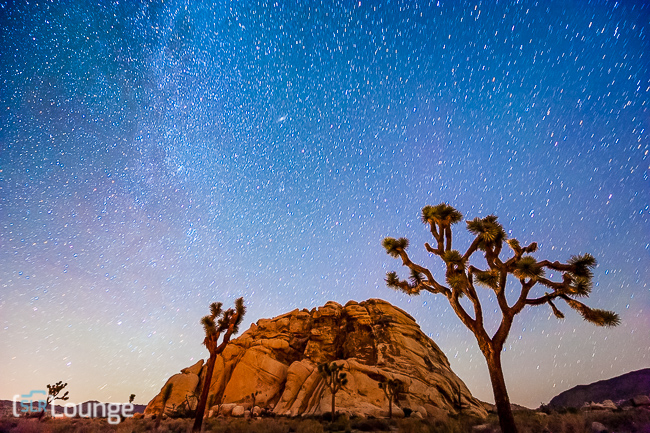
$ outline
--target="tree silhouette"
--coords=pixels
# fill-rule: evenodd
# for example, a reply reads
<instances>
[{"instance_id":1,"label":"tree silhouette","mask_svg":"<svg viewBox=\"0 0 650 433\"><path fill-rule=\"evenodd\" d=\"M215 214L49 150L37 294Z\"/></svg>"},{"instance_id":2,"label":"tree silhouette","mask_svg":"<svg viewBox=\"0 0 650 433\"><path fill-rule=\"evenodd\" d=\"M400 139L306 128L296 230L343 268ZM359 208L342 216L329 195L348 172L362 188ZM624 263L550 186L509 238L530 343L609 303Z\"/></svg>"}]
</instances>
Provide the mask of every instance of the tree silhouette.
<instances>
[{"instance_id":1,"label":"tree silhouette","mask_svg":"<svg viewBox=\"0 0 650 433\"><path fill-rule=\"evenodd\" d=\"M451 226L463 220L462 214L448 204L442 203L435 206L424 206L421 216L423 224L428 225L435 242L435 248L425 242L426 251L442 259L446 270L444 285L435 280L430 270L411 261L407 253L409 242L406 238L385 238L382 244L390 256L402 259L402 263L411 270L410 281L400 280L395 272L387 273L386 281L388 286L411 295L418 295L422 290L445 296L456 314L465 326L472 331L486 360L489 372L501 427L503 433L517 432L508 397L501 364L501 353L515 316L528 306L548 305L557 319L565 317L555 305L555 301L563 301L588 321L600 326L616 326L620 321L619 316L612 312L588 307L574 298L588 297L592 288L592 269L597 265L594 257L588 254L573 256L566 263L536 260L531 254L537 250L537 243L522 247L516 239L508 239L505 231L494 215L466 221L467 229L475 238L464 254L452 248L452 235ZM501 321L495 333L490 337L484 326L484 312L474 284L484 286L497 302L501 315ZM509 277L516 279L520 288L514 304L509 303L506 296L506 284ZM481 269L471 264L470 260L479 250L485 258L485 268ZM532 288L538 284L548 290L544 295L532 296ZM511 249L511 256L504 261L500 257L504 243ZM561 281L554 281L544 275L546 270L556 273ZM461 297L466 297L470 308L466 309L461 303Z\"/></svg>"},{"instance_id":2,"label":"tree silhouette","mask_svg":"<svg viewBox=\"0 0 650 433\"><path fill-rule=\"evenodd\" d=\"M389 404L389 418L392 418L392 407L393 401L397 400L399 393L404 392L404 383L396 379L389 379L383 378L379 383L379 388L383 390L385 395L388 400Z\"/></svg>"},{"instance_id":3,"label":"tree silhouette","mask_svg":"<svg viewBox=\"0 0 650 433\"><path fill-rule=\"evenodd\" d=\"M245 308L243 298L238 298L235 302L235 309L229 309L222 312L222 303L212 303L210 306L210 315L204 316L201 321L205 331L205 337L203 343L210 353L203 388L196 411L195 422L193 426L193 432L199 432L201 429L215 363L218 355L223 352L233 334L237 333L245 312ZM223 333L223 338L220 344L219 339Z\"/></svg>"},{"instance_id":4,"label":"tree silhouette","mask_svg":"<svg viewBox=\"0 0 650 433\"><path fill-rule=\"evenodd\" d=\"M331 363L323 363L319 364L318 369L319 372L323 378L331 393L331 410L332 422L334 422L336 413L335 398L336 393L344 386L347 384L348 380L345 372L342 372L343 366L333 362Z\"/></svg>"},{"instance_id":5,"label":"tree silhouette","mask_svg":"<svg viewBox=\"0 0 650 433\"><path fill-rule=\"evenodd\" d=\"M131 394L129 398L129 403L133 403L133 402L135 398L135 394Z\"/></svg>"},{"instance_id":6,"label":"tree silhouette","mask_svg":"<svg viewBox=\"0 0 650 433\"><path fill-rule=\"evenodd\" d=\"M59 381L53 385L47 384L48 393L45 406L39 415L39 419L45 415L45 409L56 400L60 400L65 401L69 399L69 391L66 391L62 396L58 396L68 384L61 381Z\"/></svg>"}]
</instances>

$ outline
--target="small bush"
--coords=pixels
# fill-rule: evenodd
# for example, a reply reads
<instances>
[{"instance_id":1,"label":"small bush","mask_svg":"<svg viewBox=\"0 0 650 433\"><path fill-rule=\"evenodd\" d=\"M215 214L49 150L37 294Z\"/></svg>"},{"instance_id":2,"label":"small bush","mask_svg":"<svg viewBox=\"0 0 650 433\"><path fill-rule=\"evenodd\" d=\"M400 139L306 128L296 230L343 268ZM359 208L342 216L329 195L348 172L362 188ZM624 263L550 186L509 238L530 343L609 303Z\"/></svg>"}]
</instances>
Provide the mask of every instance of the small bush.
<instances>
[{"instance_id":1,"label":"small bush","mask_svg":"<svg viewBox=\"0 0 650 433\"><path fill-rule=\"evenodd\" d=\"M353 429L365 432L390 431L390 425L389 421L382 419L366 419L360 418L352 421L351 425L352 429Z\"/></svg>"},{"instance_id":2,"label":"small bush","mask_svg":"<svg viewBox=\"0 0 650 433\"><path fill-rule=\"evenodd\" d=\"M351 426L349 418L346 414L338 414L335 421L332 422L327 425L326 428L327 431L338 432L342 431L347 432L351 432Z\"/></svg>"},{"instance_id":3,"label":"small bush","mask_svg":"<svg viewBox=\"0 0 650 433\"><path fill-rule=\"evenodd\" d=\"M193 424L193 419L188 418L186 419L170 419L164 420L161 424L159 428L159 433L185 433L191 429Z\"/></svg>"},{"instance_id":4,"label":"small bush","mask_svg":"<svg viewBox=\"0 0 650 433\"><path fill-rule=\"evenodd\" d=\"M321 422L314 420L300 420L295 426L295 430L289 429L289 432L294 431L297 433L323 433L325 431Z\"/></svg>"},{"instance_id":5,"label":"small bush","mask_svg":"<svg viewBox=\"0 0 650 433\"><path fill-rule=\"evenodd\" d=\"M10 432L17 427L18 423L18 419L0 419L0 433L8 433Z\"/></svg>"},{"instance_id":6,"label":"small bush","mask_svg":"<svg viewBox=\"0 0 650 433\"><path fill-rule=\"evenodd\" d=\"M402 420L398 423L398 433L428 433L431 431L428 423L423 420L406 418Z\"/></svg>"}]
</instances>

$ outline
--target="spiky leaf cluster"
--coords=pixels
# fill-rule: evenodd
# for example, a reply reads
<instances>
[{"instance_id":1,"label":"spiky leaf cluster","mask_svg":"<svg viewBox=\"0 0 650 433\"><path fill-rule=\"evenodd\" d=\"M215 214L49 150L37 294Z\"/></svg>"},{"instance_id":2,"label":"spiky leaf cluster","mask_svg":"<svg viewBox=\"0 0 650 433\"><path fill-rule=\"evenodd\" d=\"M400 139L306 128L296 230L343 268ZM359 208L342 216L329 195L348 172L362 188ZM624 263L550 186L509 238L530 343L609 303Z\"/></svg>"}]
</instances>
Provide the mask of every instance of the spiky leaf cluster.
<instances>
[{"instance_id":1,"label":"spiky leaf cluster","mask_svg":"<svg viewBox=\"0 0 650 433\"><path fill-rule=\"evenodd\" d=\"M210 315L205 316L200 320L205 332L206 338L205 343L210 340L213 340L217 338L232 327L231 333L237 333L244 316L246 310L243 302L243 298L238 298L235 302L235 309L222 310L222 303L215 302L210 305Z\"/></svg>"},{"instance_id":2,"label":"spiky leaf cluster","mask_svg":"<svg viewBox=\"0 0 650 433\"><path fill-rule=\"evenodd\" d=\"M410 277L409 276L410 284L411 286L415 287L424 282L426 280L425 279L424 275L419 272L415 270L411 270Z\"/></svg>"},{"instance_id":3,"label":"spiky leaf cluster","mask_svg":"<svg viewBox=\"0 0 650 433\"><path fill-rule=\"evenodd\" d=\"M517 239L511 238L513 239L509 239L505 242L511 247L512 250L517 251L521 251L521 247L519 242Z\"/></svg>"},{"instance_id":4,"label":"spiky leaf cluster","mask_svg":"<svg viewBox=\"0 0 650 433\"><path fill-rule=\"evenodd\" d=\"M521 280L526 279L535 281L540 278L544 276L545 273L543 268L539 265L534 257L530 256L525 256L516 262L514 271L513 272L514 276Z\"/></svg>"},{"instance_id":5,"label":"spiky leaf cluster","mask_svg":"<svg viewBox=\"0 0 650 433\"><path fill-rule=\"evenodd\" d=\"M211 303L210 308L211 316L214 318L220 316L222 309L222 305L224 305L220 302L213 302L215 303Z\"/></svg>"},{"instance_id":6,"label":"spiky leaf cluster","mask_svg":"<svg viewBox=\"0 0 650 433\"><path fill-rule=\"evenodd\" d=\"M54 385L47 384L48 394L47 400L48 404L55 400L62 400L64 401L69 399L69 391L66 391L62 396L58 396L61 392L68 384L61 381L59 381Z\"/></svg>"},{"instance_id":7,"label":"spiky leaf cluster","mask_svg":"<svg viewBox=\"0 0 650 433\"><path fill-rule=\"evenodd\" d=\"M348 382L347 373L343 372L343 364L340 365L334 362L330 363L322 363L318 365L318 370L321 375L326 381L327 385L332 389L338 390L341 386L345 386Z\"/></svg>"},{"instance_id":8,"label":"spiky leaf cluster","mask_svg":"<svg viewBox=\"0 0 650 433\"><path fill-rule=\"evenodd\" d=\"M391 396L395 396L404 391L405 386L403 382L397 379L390 379L382 378L378 385L380 389L384 390L387 397Z\"/></svg>"},{"instance_id":9,"label":"spiky leaf cluster","mask_svg":"<svg viewBox=\"0 0 650 433\"><path fill-rule=\"evenodd\" d=\"M400 280L396 272L392 271L389 272L388 271L385 280L388 286L394 289L399 289L400 287Z\"/></svg>"},{"instance_id":10,"label":"spiky leaf cluster","mask_svg":"<svg viewBox=\"0 0 650 433\"><path fill-rule=\"evenodd\" d=\"M597 264L596 259L590 254L583 254L585 255L573 256L567 262L571 267L572 265L571 274L577 277L587 278L589 279L593 278L593 274L592 270Z\"/></svg>"},{"instance_id":11,"label":"spiky leaf cluster","mask_svg":"<svg viewBox=\"0 0 650 433\"><path fill-rule=\"evenodd\" d=\"M460 292L461 297L464 292L467 284L467 279L464 272L460 271L452 272L447 273L446 277L446 281L449 286L453 289Z\"/></svg>"},{"instance_id":12,"label":"spiky leaf cluster","mask_svg":"<svg viewBox=\"0 0 650 433\"><path fill-rule=\"evenodd\" d=\"M497 222L497 217L493 215L489 215L482 219L477 217L470 221L467 221L467 230L478 237L480 242L479 243L478 248L484 251L490 246L501 244L508 237L501 224Z\"/></svg>"},{"instance_id":13,"label":"spiky leaf cluster","mask_svg":"<svg viewBox=\"0 0 650 433\"><path fill-rule=\"evenodd\" d=\"M566 297L564 299L570 307L578 312L586 320L598 326L617 326L620 322L620 317L615 313L610 311L590 308L580 302L570 298Z\"/></svg>"},{"instance_id":14,"label":"spiky leaf cluster","mask_svg":"<svg viewBox=\"0 0 650 433\"><path fill-rule=\"evenodd\" d=\"M447 250L440 256L447 265L454 265L459 268L465 268L465 261L463 257L459 251L455 250Z\"/></svg>"},{"instance_id":15,"label":"spiky leaf cluster","mask_svg":"<svg viewBox=\"0 0 650 433\"><path fill-rule=\"evenodd\" d=\"M498 289L499 279L499 274L496 269L492 269L488 271L479 271L474 273L474 277L477 283L483 286L496 290Z\"/></svg>"},{"instance_id":16,"label":"spiky leaf cluster","mask_svg":"<svg viewBox=\"0 0 650 433\"><path fill-rule=\"evenodd\" d=\"M383 240L382 245L386 250L387 253L392 257L397 257L400 255L400 251L406 251L408 247L409 243L408 239L404 238L395 239L388 237Z\"/></svg>"},{"instance_id":17,"label":"spiky leaf cluster","mask_svg":"<svg viewBox=\"0 0 650 433\"><path fill-rule=\"evenodd\" d=\"M420 284L424 281L423 276L419 273L415 271L411 271L410 281L400 280L396 272L392 271L387 273L385 280L388 287L397 290L402 291L410 295L415 295L419 294L420 290Z\"/></svg>"},{"instance_id":18,"label":"spiky leaf cluster","mask_svg":"<svg viewBox=\"0 0 650 433\"><path fill-rule=\"evenodd\" d=\"M441 203L434 206L425 206L422 210L421 218L423 223L428 224L436 223L445 226L449 226L457 223L461 221L463 217L461 213L451 206L445 203Z\"/></svg>"},{"instance_id":19,"label":"spiky leaf cluster","mask_svg":"<svg viewBox=\"0 0 650 433\"><path fill-rule=\"evenodd\" d=\"M570 270L567 273L570 283L570 296L588 296L591 292L593 285L592 281L593 273L592 269L598 264L596 260L591 254L583 254L585 255L573 256L566 262L570 266Z\"/></svg>"},{"instance_id":20,"label":"spiky leaf cluster","mask_svg":"<svg viewBox=\"0 0 650 433\"><path fill-rule=\"evenodd\" d=\"M216 324L213 315L208 315L210 316L206 316L202 317L201 322L204 328L205 333L207 337L213 336L217 334Z\"/></svg>"}]
</instances>

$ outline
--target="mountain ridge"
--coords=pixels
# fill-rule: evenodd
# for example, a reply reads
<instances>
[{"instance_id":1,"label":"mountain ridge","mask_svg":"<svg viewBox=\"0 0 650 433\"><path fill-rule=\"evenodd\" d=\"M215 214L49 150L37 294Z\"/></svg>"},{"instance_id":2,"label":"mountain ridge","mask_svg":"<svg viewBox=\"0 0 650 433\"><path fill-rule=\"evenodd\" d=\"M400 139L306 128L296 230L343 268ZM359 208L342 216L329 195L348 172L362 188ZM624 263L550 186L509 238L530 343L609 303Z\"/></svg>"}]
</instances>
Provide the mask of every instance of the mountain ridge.
<instances>
[{"instance_id":1,"label":"mountain ridge","mask_svg":"<svg viewBox=\"0 0 650 433\"><path fill-rule=\"evenodd\" d=\"M650 394L650 368L632 371L609 379L600 380L589 384L576 386L565 391L552 398L548 405L550 408L571 407L581 407L586 403L593 402L598 403L608 400L616 401L627 400L639 395L646 395Z\"/></svg>"}]
</instances>

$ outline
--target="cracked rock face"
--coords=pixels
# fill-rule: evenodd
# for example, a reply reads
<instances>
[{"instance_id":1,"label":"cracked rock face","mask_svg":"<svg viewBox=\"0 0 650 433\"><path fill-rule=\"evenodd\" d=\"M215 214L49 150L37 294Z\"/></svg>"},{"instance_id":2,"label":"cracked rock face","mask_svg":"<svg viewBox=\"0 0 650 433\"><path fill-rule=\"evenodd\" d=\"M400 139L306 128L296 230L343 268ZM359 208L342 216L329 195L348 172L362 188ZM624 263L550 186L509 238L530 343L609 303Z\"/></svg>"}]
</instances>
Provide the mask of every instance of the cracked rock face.
<instances>
[{"instance_id":1,"label":"cracked rock face","mask_svg":"<svg viewBox=\"0 0 650 433\"><path fill-rule=\"evenodd\" d=\"M336 407L338 412L361 416L385 416L388 411L388 401L379 386L380 380L397 379L404 383L406 389L392 406L395 414L400 415L400 408L408 408L426 417L441 417L461 411L483 417L487 415L481 403L471 395L464 383L451 370L448 360L433 341L424 334L411 316L383 300L371 299L359 303L351 301L344 306L331 301L320 307L309 310L295 310L272 319L261 319L239 337L231 341L217 360L210 386L210 395L215 406L234 403L249 407L255 405L269 409L279 415L317 415L331 411L331 393L317 370L319 363L336 361L344 366L349 383L336 394ZM181 405L191 393L201 394L206 367L200 361L170 378L167 383L173 383L173 391L166 407ZM160 393L147 406L145 414L151 415L160 412L162 404ZM213 407L213 413L219 413L218 407Z\"/></svg>"}]
</instances>

